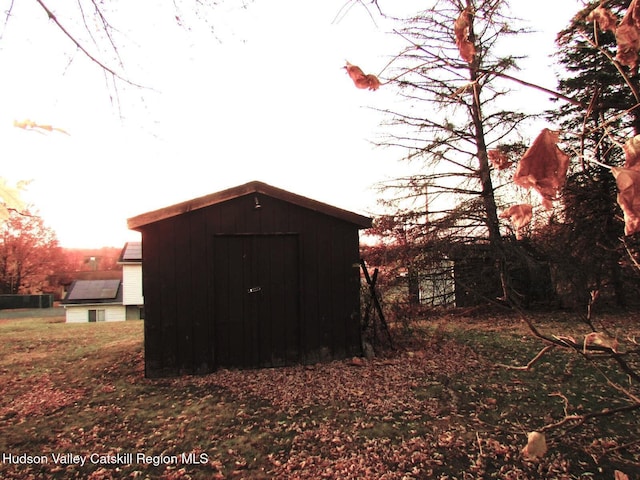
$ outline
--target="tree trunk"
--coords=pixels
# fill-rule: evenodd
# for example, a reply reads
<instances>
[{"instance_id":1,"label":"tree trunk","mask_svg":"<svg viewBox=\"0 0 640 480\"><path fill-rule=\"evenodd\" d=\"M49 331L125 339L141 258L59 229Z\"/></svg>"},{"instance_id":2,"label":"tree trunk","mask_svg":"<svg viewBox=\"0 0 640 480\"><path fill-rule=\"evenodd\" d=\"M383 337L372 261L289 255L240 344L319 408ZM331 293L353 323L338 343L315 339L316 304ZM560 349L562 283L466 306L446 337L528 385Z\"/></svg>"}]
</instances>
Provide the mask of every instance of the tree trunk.
<instances>
[{"instance_id":1,"label":"tree trunk","mask_svg":"<svg viewBox=\"0 0 640 480\"><path fill-rule=\"evenodd\" d=\"M501 239L497 209L491 177L484 130L480 98L481 88L478 82L479 72L479 59L477 54L469 68L471 85L473 85L473 94L471 114L475 132L474 131L477 149L477 155L479 168L478 172L481 185L482 197L486 213L485 217L490 243L495 251L501 251ZM471 19L469 29L469 40L475 43L475 35L473 29L473 19ZM467 0L467 8L471 8L471 0Z\"/></svg>"},{"instance_id":2,"label":"tree trunk","mask_svg":"<svg viewBox=\"0 0 640 480\"><path fill-rule=\"evenodd\" d=\"M479 54L476 54L469 67L470 81L473 88L473 95L471 109L471 113L477 150L478 167L478 173L481 185L481 195L485 211L485 219L488 232L490 247L502 289L502 300L507 301L509 297L508 291L508 276L506 270L506 259L501 237L499 220L491 176L484 130L480 96L481 88L479 81ZM469 39L475 44L475 34L473 28L473 16L469 26ZM467 0L467 8L471 9L471 0Z\"/></svg>"}]
</instances>

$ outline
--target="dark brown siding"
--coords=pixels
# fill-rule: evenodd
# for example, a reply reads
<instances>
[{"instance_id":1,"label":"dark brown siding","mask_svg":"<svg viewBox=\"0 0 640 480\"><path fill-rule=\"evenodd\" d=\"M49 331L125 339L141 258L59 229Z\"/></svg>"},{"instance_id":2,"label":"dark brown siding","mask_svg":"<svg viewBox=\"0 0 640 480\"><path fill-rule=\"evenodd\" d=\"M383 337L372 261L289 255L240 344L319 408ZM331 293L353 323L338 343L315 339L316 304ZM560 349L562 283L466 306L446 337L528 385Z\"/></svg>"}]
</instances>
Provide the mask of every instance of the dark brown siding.
<instances>
[{"instance_id":1,"label":"dark brown siding","mask_svg":"<svg viewBox=\"0 0 640 480\"><path fill-rule=\"evenodd\" d=\"M156 376L209 372L220 366L244 367L275 366L301 362L306 363L360 354L359 299L359 227L347 221L259 193L246 195L139 227L143 237L143 281L145 301L145 355L147 376ZM247 293L252 287L263 287L259 292Z\"/></svg>"}]
</instances>

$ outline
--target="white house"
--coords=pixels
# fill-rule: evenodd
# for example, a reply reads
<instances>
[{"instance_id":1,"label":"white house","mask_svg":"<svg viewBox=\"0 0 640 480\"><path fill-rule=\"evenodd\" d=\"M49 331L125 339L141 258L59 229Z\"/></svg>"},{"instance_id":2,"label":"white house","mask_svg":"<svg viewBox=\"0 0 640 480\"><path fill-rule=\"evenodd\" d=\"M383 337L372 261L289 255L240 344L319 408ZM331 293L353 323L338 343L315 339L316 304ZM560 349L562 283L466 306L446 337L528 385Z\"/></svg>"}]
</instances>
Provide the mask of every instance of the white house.
<instances>
[{"instance_id":1,"label":"white house","mask_svg":"<svg viewBox=\"0 0 640 480\"><path fill-rule=\"evenodd\" d=\"M70 323L108 321L123 321L126 317L126 309L122 302L122 280L77 280L72 283L62 303L65 308L66 322Z\"/></svg>"},{"instance_id":2,"label":"white house","mask_svg":"<svg viewBox=\"0 0 640 480\"><path fill-rule=\"evenodd\" d=\"M72 283L62 303L65 308L66 322L73 323L107 321L120 321L138 319L143 319L144 303L142 295L142 271L141 242L128 242L124 247L118 261L123 267L121 279L77 280Z\"/></svg>"},{"instance_id":3,"label":"white house","mask_svg":"<svg viewBox=\"0 0 640 480\"><path fill-rule=\"evenodd\" d=\"M144 319L144 303L142 287L142 242L127 242L124 247L120 257L118 263L122 265L122 286L123 290L122 303L125 307L127 320Z\"/></svg>"}]
</instances>

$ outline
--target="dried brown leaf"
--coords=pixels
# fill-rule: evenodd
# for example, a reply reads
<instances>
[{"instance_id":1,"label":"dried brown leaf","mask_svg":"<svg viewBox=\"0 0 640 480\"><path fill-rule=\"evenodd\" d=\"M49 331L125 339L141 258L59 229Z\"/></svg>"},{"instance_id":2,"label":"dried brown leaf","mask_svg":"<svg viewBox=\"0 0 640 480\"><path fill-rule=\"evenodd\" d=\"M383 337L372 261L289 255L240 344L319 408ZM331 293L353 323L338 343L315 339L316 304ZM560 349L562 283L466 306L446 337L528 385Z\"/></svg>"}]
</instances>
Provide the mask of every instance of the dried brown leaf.
<instances>
[{"instance_id":1,"label":"dried brown leaf","mask_svg":"<svg viewBox=\"0 0 640 480\"><path fill-rule=\"evenodd\" d=\"M633 68L633 67L637 66L638 58L638 51L640 48L640 35L636 26L628 25L621 25L616 29L617 54L615 58L619 63Z\"/></svg>"},{"instance_id":2,"label":"dried brown leaf","mask_svg":"<svg viewBox=\"0 0 640 480\"><path fill-rule=\"evenodd\" d=\"M593 10L586 18L587 21L591 22L595 21L601 31L610 31L615 32L618 20L617 18L609 9L599 6Z\"/></svg>"},{"instance_id":3,"label":"dried brown leaf","mask_svg":"<svg viewBox=\"0 0 640 480\"><path fill-rule=\"evenodd\" d=\"M524 188L533 188L541 195L543 206L549 210L552 206L551 202L557 198L561 188L564 184L570 158L557 146L559 139L559 132L544 128L534 141L519 162L513 180L516 184Z\"/></svg>"},{"instance_id":4,"label":"dried brown leaf","mask_svg":"<svg viewBox=\"0 0 640 480\"><path fill-rule=\"evenodd\" d=\"M625 154L625 168L631 169L638 170L640 169L640 135L637 135L627 140L623 146L623 150Z\"/></svg>"},{"instance_id":5,"label":"dried brown leaf","mask_svg":"<svg viewBox=\"0 0 640 480\"><path fill-rule=\"evenodd\" d=\"M618 191L617 200L624 213L625 229L625 235L632 235L640 230L640 171L627 168L613 167L611 170L616 180Z\"/></svg>"},{"instance_id":6,"label":"dried brown leaf","mask_svg":"<svg viewBox=\"0 0 640 480\"><path fill-rule=\"evenodd\" d=\"M617 352L618 344L618 340L610 337L606 334L601 332L593 332L586 335L584 339L583 348L583 353L586 353L587 348L589 345L593 345L600 346L611 349L613 352Z\"/></svg>"},{"instance_id":7,"label":"dried brown leaf","mask_svg":"<svg viewBox=\"0 0 640 480\"><path fill-rule=\"evenodd\" d=\"M522 237L522 230L530 223L532 216L532 206L529 204L518 204L510 207L501 213L499 218L506 218L510 221L516 230L516 237L519 241Z\"/></svg>"},{"instance_id":8,"label":"dried brown leaf","mask_svg":"<svg viewBox=\"0 0 640 480\"><path fill-rule=\"evenodd\" d=\"M539 458L544 456L547 451L546 440L545 435L542 433L533 431L528 434L528 442L522 451L524 456L529 459L534 459Z\"/></svg>"},{"instance_id":9,"label":"dried brown leaf","mask_svg":"<svg viewBox=\"0 0 640 480\"><path fill-rule=\"evenodd\" d=\"M488 159L495 169L499 170L503 170L509 167L511 163L508 157L505 153L500 150L496 149L492 149L487 152Z\"/></svg>"},{"instance_id":10,"label":"dried brown leaf","mask_svg":"<svg viewBox=\"0 0 640 480\"><path fill-rule=\"evenodd\" d=\"M25 130L29 130L38 131L42 134L41 130L50 132L55 131L69 135L69 133L62 128L54 127L51 125L39 124L31 120L27 119L22 121L18 121L14 120L14 126Z\"/></svg>"},{"instance_id":11,"label":"dried brown leaf","mask_svg":"<svg viewBox=\"0 0 640 480\"><path fill-rule=\"evenodd\" d=\"M470 8L465 8L461 13L454 23L454 32L456 39L456 45L458 48L461 58L468 63L472 62L475 56L476 52L474 44L469 39L471 23L473 16Z\"/></svg>"},{"instance_id":12,"label":"dried brown leaf","mask_svg":"<svg viewBox=\"0 0 640 480\"><path fill-rule=\"evenodd\" d=\"M359 66L353 65L347 62L345 68L350 77L353 81L356 87L362 89L376 90L381 86L379 79L375 75L371 74L365 74Z\"/></svg>"},{"instance_id":13,"label":"dried brown leaf","mask_svg":"<svg viewBox=\"0 0 640 480\"><path fill-rule=\"evenodd\" d=\"M640 28L640 0L632 0L625 15L625 18L628 17L628 23L632 24L638 28ZM624 22L624 17L623 20Z\"/></svg>"},{"instance_id":14,"label":"dried brown leaf","mask_svg":"<svg viewBox=\"0 0 640 480\"><path fill-rule=\"evenodd\" d=\"M618 470L615 470L614 473L614 480L629 480L629 476L626 474Z\"/></svg>"},{"instance_id":15,"label":"dried brown leaf","mask_svg":"<svg viewBox=\"0 0 640 480\"><path fill-rule=\"evenodd\" d=\"M626 13L615 32L617 47L617 51L616 60L623 65L628 66L632 68L636 68L638 64L638 50L640 50L640 2L637 0L632 0Z\"/></svg>"}]
</instances>

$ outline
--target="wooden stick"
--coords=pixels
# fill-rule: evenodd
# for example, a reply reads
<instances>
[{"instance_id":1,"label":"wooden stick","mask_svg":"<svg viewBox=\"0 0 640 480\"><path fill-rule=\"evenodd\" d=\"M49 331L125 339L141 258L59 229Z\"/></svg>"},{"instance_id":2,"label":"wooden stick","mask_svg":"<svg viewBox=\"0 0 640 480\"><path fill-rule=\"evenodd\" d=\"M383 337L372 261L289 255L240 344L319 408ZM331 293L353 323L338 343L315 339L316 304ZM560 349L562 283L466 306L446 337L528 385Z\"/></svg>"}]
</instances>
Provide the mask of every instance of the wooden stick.
<instances>
[{"instance_id":1,"label":"wooden stick","mask_svg":"<svg viewBox=\"0 0 640 480\"><path fill-rule=\"evenodd\" d=\"M501 364L497 364L498 366L512 370L527 371L531 369L544 355L546 353L556 347L556 345L552 344L544 346L532 360L528 362L527 366L516 366Z\"/></svg>"},{"instance_id":2,"label":"wooden stick","mask_svg":"<svg viewBox=\"0 0 640 480\"><path fill-rule=\"evenodd\" d=\"M393 343L391 335L381 307L377 293L375 287L379 271L376 267L374 270L373 278L370 276L364 259L361 259L360 262L366 280L369 287L370 295L381 322L382 325L387 334L390 346L393 348ZM375 326L375 320L373 324Z\"/></svg>"}]
</instances>

